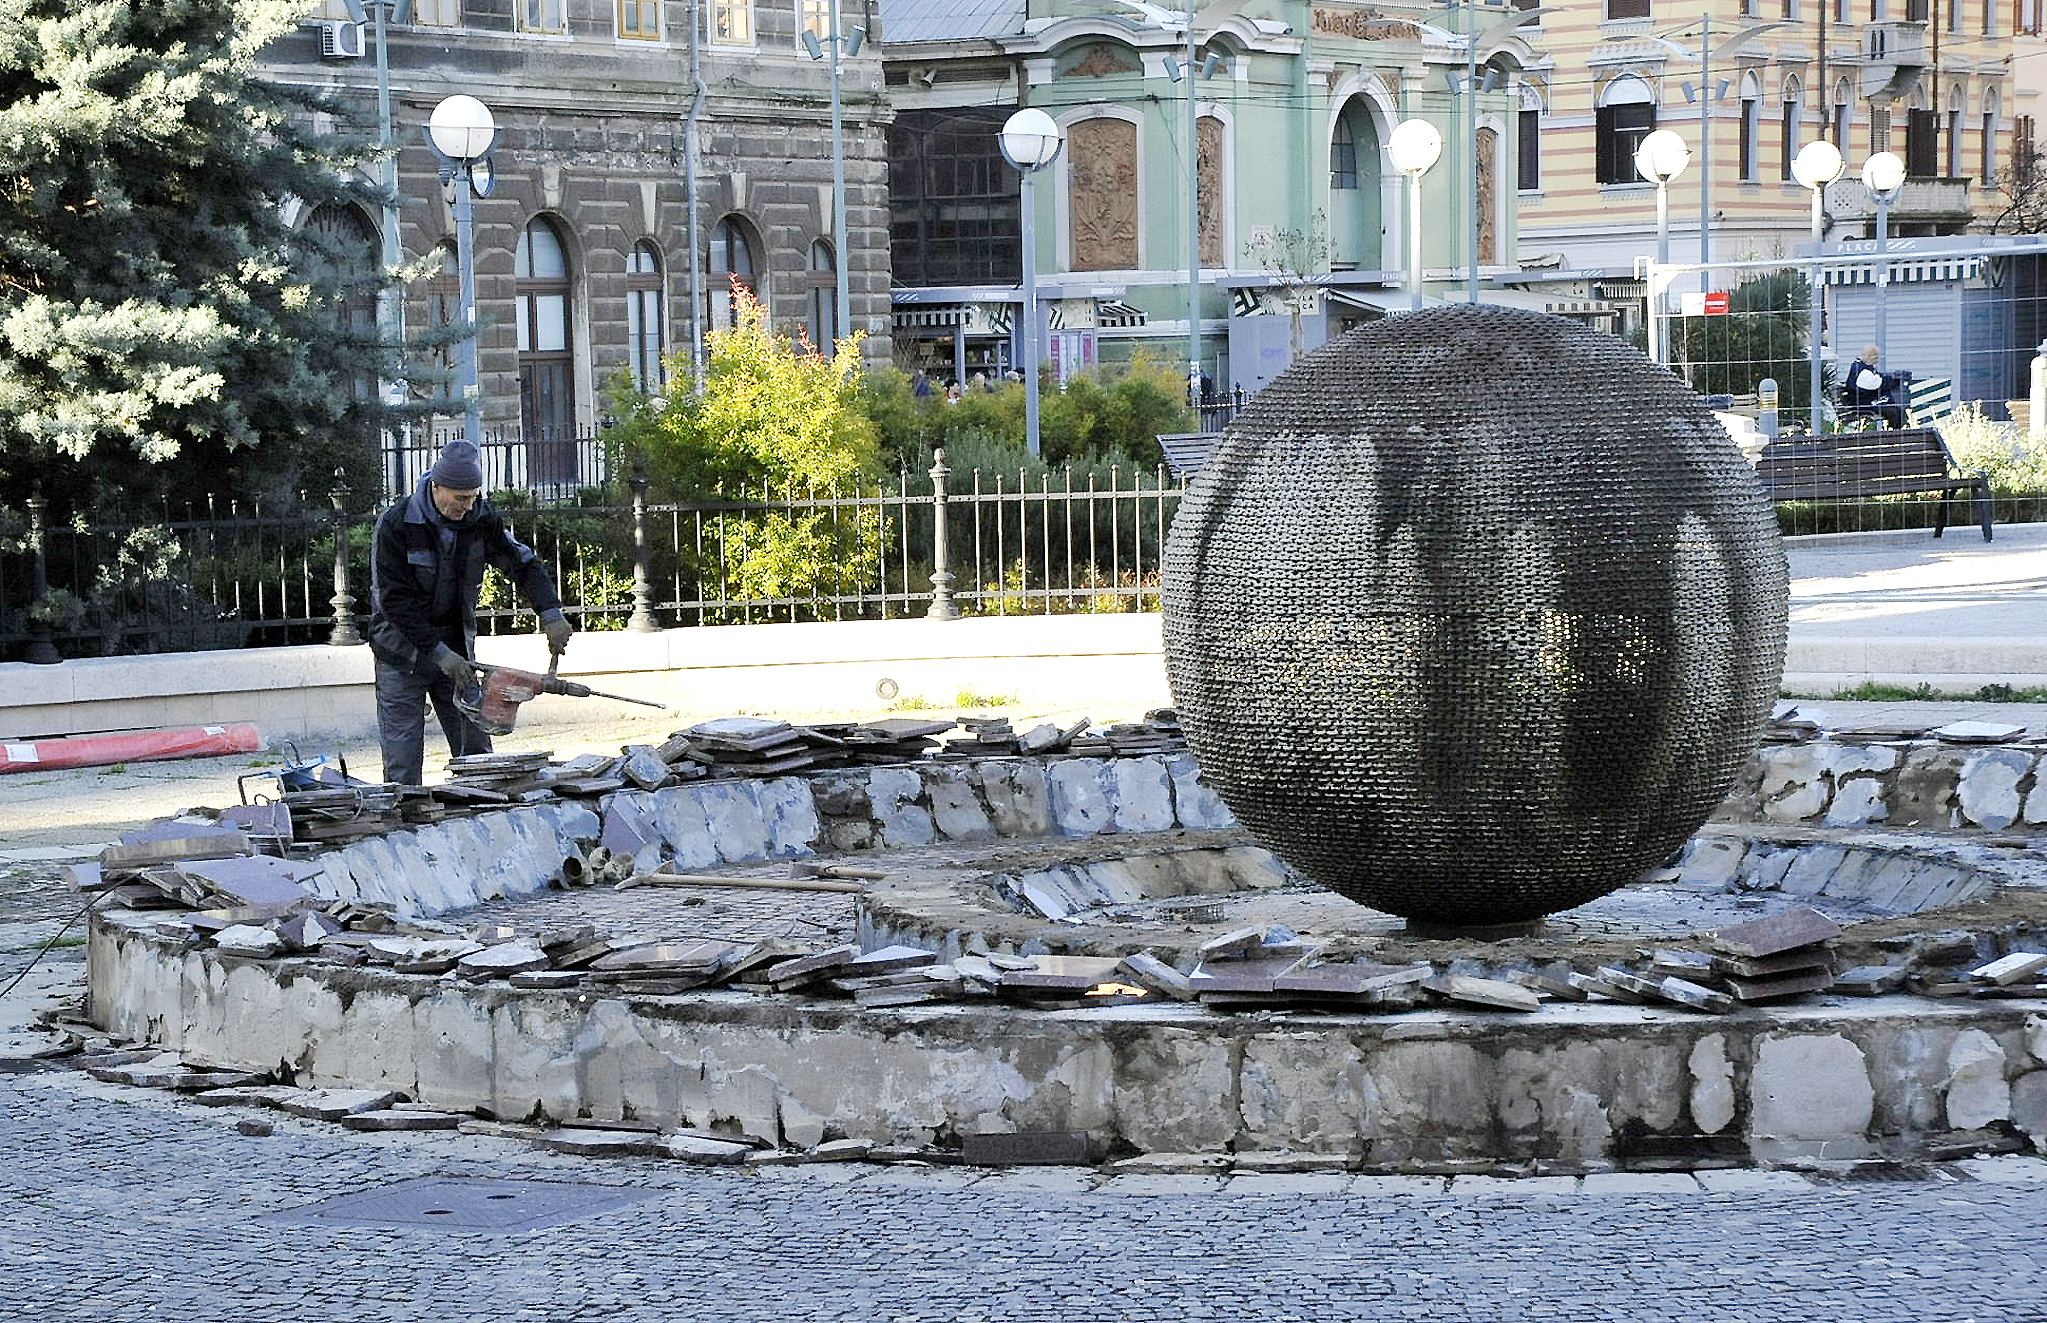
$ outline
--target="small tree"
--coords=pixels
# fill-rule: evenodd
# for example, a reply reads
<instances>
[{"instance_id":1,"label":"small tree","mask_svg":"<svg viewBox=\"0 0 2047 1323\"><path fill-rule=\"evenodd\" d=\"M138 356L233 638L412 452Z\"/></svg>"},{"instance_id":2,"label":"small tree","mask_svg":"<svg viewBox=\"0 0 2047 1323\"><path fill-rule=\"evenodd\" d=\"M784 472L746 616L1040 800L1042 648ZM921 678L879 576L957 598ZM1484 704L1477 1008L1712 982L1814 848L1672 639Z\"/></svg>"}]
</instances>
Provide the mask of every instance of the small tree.
<instances>
[{"instance_id":1,"label":"small tree","mask_svg":"<svg viewBox=\"0 0 2047 1323\"><path fill-rule=\"evenodd\" d=\"M1315 276L1328 271L1329 241L1326 217L1318 210L1305 226L1270 230L1256 234L1247 246L1251 255L1270 275L1274 276L1285 293L1290 312L1290 360L1298 360L1304 352L1303 310L1316 291Z\"/></svg>"},{"instance_id":2,"label":"small tree","mask_svg":"<svg viewBox=\"0 0 2047 1323\"><path fill-rule=\"evenodd\" d=\"M761 303L735 281L733 293L736 324L706 336L707 363L700 393L691 389L688 361L677 356L669 365L676 388L659 404L637 396L620 397L625 417L617 441L644 454L657 494L678 501L741 499L764 502L812 491L843 491L880 470L872 425L858 407L859 336L841 338L828 356L773 334ZM763 508L719 525L731 595L767 600L834 592L858 581L878 551L882 528L875 518L834 520L821 513L795 515Z\"/></svg>"},{"instance_id":3,"label":"small tree","mask_svg":"<svg viewBox=\"0 0 2047 1323\"><path fill-rule=\"evenodd\" d=\"M228 489L285 491L332 473L338 439L365 436L382 406L356 395L350 383L394 374L394 348L348 328L343 304L378 278L308 251L321 243L287 224L287 207L380 200L358 169L367 141L315 130L317 114L345 117L337 102L256 78L253 57L303 16L303 0L17 0L0 8L0 484L44 486L56 512L155 504L148 498Z\"/></svg>"},{"instance_id":4,"label":"small tree","mask_svg":"<svg viewBox=\"0 0 2047 1323\"><path fill-rule=\"evenodd\" d=\"M2003 201L1991 226L1992 233L2036 234L2047 231L2047 164L2040 153L2027 143L2016 144L2007 168L1998 175L1995 187Z\"/></svg>"}]
</instances>

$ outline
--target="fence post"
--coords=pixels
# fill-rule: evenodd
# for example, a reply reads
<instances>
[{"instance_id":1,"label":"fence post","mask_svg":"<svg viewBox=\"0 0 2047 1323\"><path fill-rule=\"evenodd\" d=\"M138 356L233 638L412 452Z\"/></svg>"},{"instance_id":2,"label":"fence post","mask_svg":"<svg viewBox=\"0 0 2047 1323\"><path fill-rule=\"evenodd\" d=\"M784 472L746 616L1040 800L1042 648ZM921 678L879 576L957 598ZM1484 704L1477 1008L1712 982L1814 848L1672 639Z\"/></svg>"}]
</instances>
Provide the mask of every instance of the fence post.
<instances>
[{"instance_id":1,"label":"fence post","mask_svg":"<svg viewBox=\"0 0 2047 1323\"><path fill-rule=\"evenodd\" d=\"M2047 340L2043 340L2036 350L2030 366L2028 425L2029 440L2038 440L2047 430Z\"/></svg>"},{"instance_id":2,"label":"fence post","mask_svg":"<svg viewBox=\"0 0 2047 1323\"><path fill-rule=\"evenodd\" d=\"M626 629L635 632L657 632L660 628L651 611L651 594L645 496L648 484L643 457L636 454L628 483L631 493L634 554L632 595L633 607Z\"/></svg>"},{"instance_id":3,"label":"fence post","mask_svg":"<svg viewBox=\"0 0 2047 1323\"><path fill-rule=\"evenodd\" d=\"M951 599L951 587L954 577L948 568L946 518L947 497L945 480L949 473L942 446L934 451L934 464L930 471L934 489L934 568L931 576L933 599L926 618L936 620L955 620L960 616Z\"/></svg>"},{"instance_id":4,"label":"fence post","mask_svg":"<svg viewBox=\"0 0 2047 1323\"><path fill-rule=\"evenodd\" d=\"M51 640L49 624L36 614L47 592L47 574L44 543L44 513L47 503L38 490L28 498L30 548L32 553L29 613L30 637L23 660L37 665L58 664L62 659Z\"/></svg>"},{"instance_id":5,"label":"fence post","mask_svg":"<svg viewBox=\"0 0 2047 1323\"><path fill-rule=\"evenodd\" d=\"M348 576L348 551L349 525L346 512L346 499L350 492L341 469L337 467L335 475L336 481L329 493L334 513L335 531L333 572L334 592L331 602L334 616L334 625L328 641L330 646L357 646L365 642L354 625L353 614L356 600L350 590Z\"/></svg>"}]
</instances>

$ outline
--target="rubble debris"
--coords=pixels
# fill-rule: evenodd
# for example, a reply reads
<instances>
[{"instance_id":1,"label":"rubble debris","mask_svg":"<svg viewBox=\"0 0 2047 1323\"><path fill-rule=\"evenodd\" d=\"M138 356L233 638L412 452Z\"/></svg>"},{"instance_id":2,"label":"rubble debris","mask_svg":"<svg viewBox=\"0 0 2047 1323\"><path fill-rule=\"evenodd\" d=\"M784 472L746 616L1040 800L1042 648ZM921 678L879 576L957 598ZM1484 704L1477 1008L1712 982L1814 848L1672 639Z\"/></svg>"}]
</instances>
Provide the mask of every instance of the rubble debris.
<instances>
[{"instance_id":1,"label":"rubble debris","mask_svg":"<svg viewBox=\"0 0 2047 1323\"><path fill-rule=\"evenodd\" d=\"M1831 986L1834 974L1833 940L1841 934L1840 925L1810 907L1800 906L1719 930L1710 936L1714 969L1729 992L1741 1002L1752 1003L1822 991Z\"/></svg>"},{"instance_id":2,"label":"rubble debris","mask_svg":"<svg viewBox=\"0 0 2047 1323\"><path fill-rule=\"evenodd\" d=\"M1540 1010L1541 998L1532 990L1519 984L1500 980L1449 974L1422 980L1421 987L1447 1000L1485 1008L1529 1012Z\"/></svg>"}]
</instances>

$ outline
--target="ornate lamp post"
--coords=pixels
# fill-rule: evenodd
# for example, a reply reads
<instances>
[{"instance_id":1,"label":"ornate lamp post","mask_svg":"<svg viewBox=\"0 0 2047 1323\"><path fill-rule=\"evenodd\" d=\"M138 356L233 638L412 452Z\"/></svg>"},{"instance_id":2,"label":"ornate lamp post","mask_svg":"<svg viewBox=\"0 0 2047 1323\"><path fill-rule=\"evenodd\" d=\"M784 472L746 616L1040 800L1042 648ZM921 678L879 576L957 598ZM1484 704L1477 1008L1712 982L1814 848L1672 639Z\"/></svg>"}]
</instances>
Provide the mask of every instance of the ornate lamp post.
<instances>
[{"instance_id":1,"label":"ornate lamp post","mask_svg":"<svg viewBox=\"0 0 2047 1323\"><path fill-rule=\"evenodd\" d=\"M1433 124L1421 119L1409 119L1398 124L1390 135L1387 150L1394 167L1407 177L1408 206L1409 276L1411 308L1421 308L1421 178L1440 159L1443 143L1441 134Z\"/></svg>"},{"instance_id":2,"label":"ornate lamp post","mask_svg":"<svg viewBox=\"0 0 2047 1323\"><path fill-rule=\"evenodd\" d=\"M1039 394L1038 366L1041 332L1036 292L1033 183L1036 172L1053 164L1063 147L1063 136L1057 124L1042 110L1028 107L1013 114L1005 123L998 139L1004 156L1021 174L1022 312L1021 334L1027 450L1032 457L1040 455Z\"/></svg>"}]
</instances>

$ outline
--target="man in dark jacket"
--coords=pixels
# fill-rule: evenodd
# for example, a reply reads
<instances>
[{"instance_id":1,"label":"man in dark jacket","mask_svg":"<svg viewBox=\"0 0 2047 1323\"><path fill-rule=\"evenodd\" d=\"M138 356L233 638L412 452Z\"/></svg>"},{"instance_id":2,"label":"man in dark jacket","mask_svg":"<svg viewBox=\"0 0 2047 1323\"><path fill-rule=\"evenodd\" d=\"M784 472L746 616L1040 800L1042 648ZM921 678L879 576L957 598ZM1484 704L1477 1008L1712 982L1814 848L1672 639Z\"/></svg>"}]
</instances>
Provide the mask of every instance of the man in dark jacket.
<instances>
[{"instance_id":1,"label":"man in dark jacket","mask_svg":"<svg viewBox=\"0 0 2047 1323\"><path fill-rule=\"evenodd\" d=\"M552 654L562 653L573 631L564 617L555 587L533 551L511 535L497 511L482 498L483 476L477 447L464 439L449 442L417 490L385 511L376 524L372 556L370 644L374 657L379 732L385 782L422 784L426 703L429 699L445 733L452 757L492 751L491 739L457 707L456 698L477 678L473 667L476 604L486 566L494 566L514 582L538 615Z\"/></svg>"}]
</instances>

